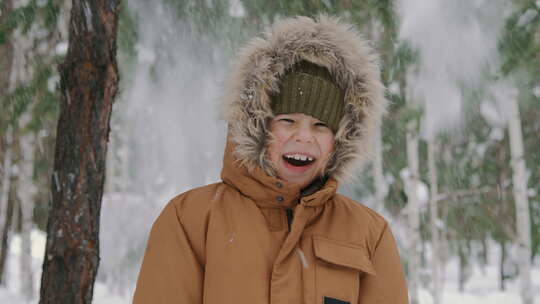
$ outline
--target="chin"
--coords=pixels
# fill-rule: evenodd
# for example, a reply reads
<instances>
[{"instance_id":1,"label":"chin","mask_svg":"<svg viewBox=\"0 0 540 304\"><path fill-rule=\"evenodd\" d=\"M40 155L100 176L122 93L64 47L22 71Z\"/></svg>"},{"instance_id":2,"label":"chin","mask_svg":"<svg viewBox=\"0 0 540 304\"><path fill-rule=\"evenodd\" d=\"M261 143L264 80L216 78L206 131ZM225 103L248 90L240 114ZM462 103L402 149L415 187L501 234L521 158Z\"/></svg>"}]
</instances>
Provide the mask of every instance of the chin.
<instances>
[{"instance_id":1,"label":"chin","mask_svg":"<svg viewBox=\"0 0 540 304\"><path fill-rule=\"evenodd\" d=\"M285 180L291 183L299 185L303 188L304 187L310 184L314 178L309 177L309 178L296 179L292 178L286 178Z\"/></svg>"},{"instance_id":2,"label":"chin","mask_svg":"<svg viewBox=\"0 0 540 304\"><path fill-rule=\"evenodd\" d=\"M317 174L315 174L312 170L308 170L308 171L301 174L291 174L287 168L282 167L278 172L278 176L282 179L288 182L300 185L302 187L304 187L308 185L316 178ZM314 169L316 168L311 168Z\"/></svg>"}]
</instances>

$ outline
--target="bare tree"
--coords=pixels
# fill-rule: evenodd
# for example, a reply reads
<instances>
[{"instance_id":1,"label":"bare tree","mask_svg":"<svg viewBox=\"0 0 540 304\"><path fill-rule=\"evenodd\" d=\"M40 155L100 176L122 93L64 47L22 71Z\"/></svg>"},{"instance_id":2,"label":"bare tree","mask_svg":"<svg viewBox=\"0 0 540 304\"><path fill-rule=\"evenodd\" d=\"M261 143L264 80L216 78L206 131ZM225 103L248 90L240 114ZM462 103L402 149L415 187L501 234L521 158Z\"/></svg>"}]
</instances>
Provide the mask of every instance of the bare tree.
<instances>
[{"instance_id":1,"label":"bare tree","mask_svg":"<svg viewBox=\"0 0 540 304\"><path fill-rule=\"evenodd\" d=\"M21 277L21 292L29 302L34 298L35 289L33 282L34 275L32 270L31 239L31 234L33 223L34 196L36 192L36 188L33 183L34 163L35 134L32 132L28 132L19 138L19 144L21 152L21 158L20 171L18 175L18 181L17 194L20 203L21 217L21 253L20 257ZM27 112L21 119L20 125L25 125L30 119Z\"/></svg>"},{"instance_id":2,"label":"bare tree","mask_svg":"<svg viewBox=\"0 0 540 304\"><path fill-rule=\"evenodd\" d=\"M438 192L437 169L435 160L435 156L437 153L437 144L436 139L431 136L428 140L428 167L430 191L430 199L429 203L430 213L430 227L432 243L432 249L433 255L431 268L432 270L432 284L433 304L439 304L441 300L442 289L443 285L441 271L443 261L440 243L440 238L438 224L440 220L438 216L438 199L437 201Z\"/></svg>"},{"instance_id":3,"label":"bare tree","mask_svg":"<svg viewBox=\"0 0 540 304\"><path fill-rule=\"evenodd\" d=\"M407 212L409 232L409 246L408 250L409 262L409 284L410 300L412 304L419 304L419 297L418 293L420 285L420 248L421 244L420 225L419 204L418 189L420 180L419 174L418 129L417 120L412 120L407 123L406 143L407 157L407 161L409 173L405 180L405 184L407 197Z\"/></svg>"},{"instance_id":4,"label":"bare tree","mask_svg":"<svg viewBox=\"0 0 540 304\"><path fill-rule=\"evenodd\" d=\"M384 208L384 201L386 193L386 183L384 178L383 163L382 135L381 126L377 126L375 131L374 150L373 171L375 187L375 193L376 203L375 207L377 211L381 212Z\"/></svg>"},{"instance_id":5,"label":"bare tree","mask_svg":"<svg viewBox=\"0 0 540 304\"><path fill-rule=\"evenodd\" d=\"M13 130L11 126L9 126L5 136L5 144L3 164L2 189L0 196L0 285L5 285L4 275L5 263L7 255L8 239L8 233L10 225L11 225L10 218L11 211L9 207L9 192L11 188L12 155L12 144Z\"/></svg>"},{"instance_id":6,"label":"bare tree","mask_svg":"<svg viewBox=\"0 0 540 304\"><path fill-rule=\"evenodd\" d=\"M529 204L527 193L527 177L525 160L524 155L523 139L521 126L521 122L517 97L507 99L509 104L508 121L508 129L512 159L512 174L514 199L516 206L516 225L519 262L518 263L520 277L522 304L533 304L531 277L530 268L531 270L531 236Z\"/></svg>"},{"instance_id":7,"label":"bare tree","mask_svg":"<svg viewBox=\"0 0 540 304\"><path fill-rule=\"evenodd\" d=\"M2 178L0 197L0 285L5 285L6 281L4 275L5 266L7 257L9 241L8 239L9 233L9 228L11 224L11 209L9 203L9 193L12 186L11 184L13 155L13 126L7 123L5 127L7 128L3 135L3 149ZM12 71L13 65L14 49L12 40L8 34L5 42L0 44L0 69L7 72L0 73L0 96L5 96L13 91ZM2 12L0 15L0 24L6 23L13 9L13 0L5 0L0 2L0 8ZM0 121L8 121L10 117L0 117Z\"/></svg>"},{"instance_id":8,"label":"bare tree","mask_svg":"<svg viewBox=\"0 0 540 304\"><path fill-rule=\"evenodd\" d=\"M52 198L47 229L47 239L40 293L40 303L91 303L94 284L99 263L99 224L102 194L105 177L105 165L112 107L118 88L118 72L116 58L116 40L120 0L99 0L93 1L73 0L69 28L69 45L66 60L59 68L61 79L61 105L57 131L54 168L51 186Z\"/></svg>"}]
</instances>

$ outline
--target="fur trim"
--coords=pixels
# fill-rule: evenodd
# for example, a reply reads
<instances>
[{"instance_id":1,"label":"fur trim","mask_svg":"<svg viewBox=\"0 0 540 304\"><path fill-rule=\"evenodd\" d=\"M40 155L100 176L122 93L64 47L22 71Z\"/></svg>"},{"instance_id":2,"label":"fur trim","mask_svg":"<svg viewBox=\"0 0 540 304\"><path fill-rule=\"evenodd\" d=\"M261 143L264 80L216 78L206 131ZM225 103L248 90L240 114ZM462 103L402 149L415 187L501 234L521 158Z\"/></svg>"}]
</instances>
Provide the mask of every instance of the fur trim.
<instances>
[{"instance_id":1,"label":"fur trim","mask_svg":"<svg viewBox=\"0 0 540 304\"><path fill-rule=\"evenodd\" d=\"M267 121L274 116L271 109L269 94L278 92L278 81L285 71L298 61L307 60L327 68L341 88L345 90L345 112L335 136L335 149L326 169L328 176L340 181L352 176L356 168L371 158L374 131L380 124L387 102L384 96L384 88L380 80L378 58L358 32L351 25L340 22L338 19L322 15L315 20L307 17L290 18L278 22L266 30L262 38L255 38L241 50L225 96L224 112L229 128L229 133L236 146L234 153L236 159L249 170L259 166L273 177L274 171L266 156L266 147L268 132Z\"/></svg>"}]
</instances>

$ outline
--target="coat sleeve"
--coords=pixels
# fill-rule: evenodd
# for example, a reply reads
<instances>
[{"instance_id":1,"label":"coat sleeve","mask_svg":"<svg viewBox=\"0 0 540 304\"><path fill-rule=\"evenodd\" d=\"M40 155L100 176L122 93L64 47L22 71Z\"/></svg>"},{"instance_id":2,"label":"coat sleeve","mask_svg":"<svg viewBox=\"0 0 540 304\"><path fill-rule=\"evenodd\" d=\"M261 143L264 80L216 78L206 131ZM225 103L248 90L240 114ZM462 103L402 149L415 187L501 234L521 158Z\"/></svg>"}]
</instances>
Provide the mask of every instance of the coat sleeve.
<instances>
[{"instance_id":1,"label":"coat sleeve","mask_svg":"<svg viewBox=\"0 0 540 304\"><path fill-rule=\"evenodd\" d=\"M376 275L366 275L362 277L360 284L359 303L366 304L408 304L408 293L404 274L395 240L391 231L386 223L371 260L376 272Z\"/></svg>"},{"instance_id":2,"label":"coat sleeve","mask_svg":"<svg viewBox=\"0 0 540 304\"><path fill-rule=\"evenodd\" d=\"M133 300L133 304L145 304L149 303L156 304L174 303L197 304L202 303L204 270L191 245L180 220L180 216L177 205L172 201L166 206L152 226L144 257L137 282Z\"/></svg>"}]
</instances>

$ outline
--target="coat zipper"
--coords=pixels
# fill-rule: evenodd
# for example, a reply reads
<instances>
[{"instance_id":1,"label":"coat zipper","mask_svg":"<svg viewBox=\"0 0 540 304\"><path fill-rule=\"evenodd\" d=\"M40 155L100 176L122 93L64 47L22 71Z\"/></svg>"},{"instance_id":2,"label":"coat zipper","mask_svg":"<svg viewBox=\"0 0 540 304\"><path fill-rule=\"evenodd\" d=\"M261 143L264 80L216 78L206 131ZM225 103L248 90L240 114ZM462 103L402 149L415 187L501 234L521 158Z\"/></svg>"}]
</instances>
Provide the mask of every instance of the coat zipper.
<instances>
[{"instance_id":1,"label":"coat zipper","mask_svg":"<svg viewBox=\"0 0 540 304\"><path fill-rule=\"evenodd\" d=\"M293 213L293 209L289 208L286 208L286 212L288 225L288 230L290 233L291 229L291 226L294 214Z\"/></svg>"}]
</instances>

